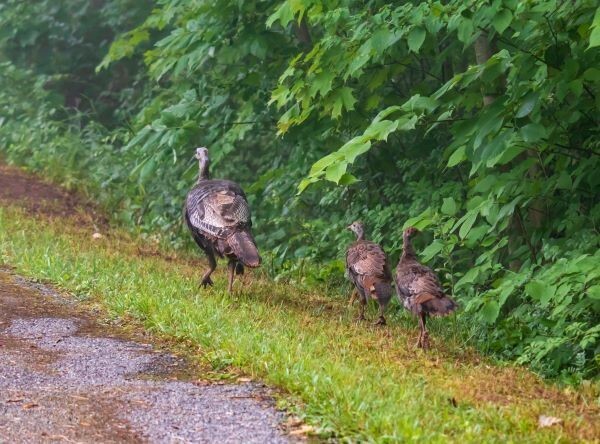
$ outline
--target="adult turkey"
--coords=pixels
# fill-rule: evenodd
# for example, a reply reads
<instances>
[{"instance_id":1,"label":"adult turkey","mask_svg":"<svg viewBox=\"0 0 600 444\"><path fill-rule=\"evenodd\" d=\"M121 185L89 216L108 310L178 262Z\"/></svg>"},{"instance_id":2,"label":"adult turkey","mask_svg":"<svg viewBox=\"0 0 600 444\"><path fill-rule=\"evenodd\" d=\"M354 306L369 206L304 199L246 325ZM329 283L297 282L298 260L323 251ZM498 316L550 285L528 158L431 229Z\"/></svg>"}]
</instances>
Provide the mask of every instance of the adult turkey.
<instances>
[{"instance_id":1,"label":"adult turkey","mask_svg":"<svg viewBox=\"0 0 600 444\"><path fill-rule=\"evenodd\" d=\"M199 160L199 177L196 185L191 189L186 198L184 208L184 218L196 243L206 253L209 263L209 268L202 277L200 285L204 287L214 285L211 276L217 265L215 256L225 257L229 260L228 265L229 278L228 289L231 293L235 274L243 274L245 266L253 268L260 265L261 260L251 232L251 215L245 194L239 185L229 180L210 179L209 174L210 159L207 148L196 148L195 158Z\"/></svg>"},{"instance_id":2,"label":"adult turkey","mask_svg":"<svg viewBox=\"0 0 600 444\"><path fill-rule=\"evenodd\" d=\"M392 277L388 261L384 251L378 244L365 239L364 225L357 221L347 227L357 236L357 240L349 246L346 256L346 267L347 275L355 287L352 295L351 304L358 295L360 303L359 319L364 320L365 307L369 298L375 299L379 305L379 316L376 325L385 325L384 311L391 298L392 292Z\"/></svg>"},{"instance_id":3,"label":"adult turkey","mask_svg":"<svg viewBox=\"0 0 600 444\"><path fill-rule=\"evenodd\" d=\"M425 349L429 348L429 336L426 326L426 316L444 316L449 314L457 308L455 301L445 294L435 273L429 268L418 262L410 237L419 233L415 227L409 227L403 233L403 251L396 269L396 281L398 297L405 308L415 315L419 317L420 333L417 346Z\"/></svg>"}]
</instances>

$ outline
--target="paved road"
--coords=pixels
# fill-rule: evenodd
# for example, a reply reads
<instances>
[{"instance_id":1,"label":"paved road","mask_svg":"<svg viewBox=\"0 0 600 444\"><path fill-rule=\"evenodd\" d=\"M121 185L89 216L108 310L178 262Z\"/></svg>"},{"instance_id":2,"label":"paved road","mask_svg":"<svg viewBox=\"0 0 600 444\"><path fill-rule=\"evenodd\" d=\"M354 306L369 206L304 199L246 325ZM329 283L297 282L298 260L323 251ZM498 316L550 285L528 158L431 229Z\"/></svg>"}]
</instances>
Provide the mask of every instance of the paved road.
<instances>
[{"instance_id":1,"label":"paved road","mask_svg":"<svg viewBox=\"0 0 600 444\"><path fill-rule=\"evenodd\" d=\"M159 442L278 443L289 442L279 427L285 416L276 410L265 389L253 383L219 385L189 381L182 361L149 345L127 339L95 322L92 314L83 312L68 300L46 287L31 283L0 270L0 443L75 442Z\"/></svg>"}]
</instances>

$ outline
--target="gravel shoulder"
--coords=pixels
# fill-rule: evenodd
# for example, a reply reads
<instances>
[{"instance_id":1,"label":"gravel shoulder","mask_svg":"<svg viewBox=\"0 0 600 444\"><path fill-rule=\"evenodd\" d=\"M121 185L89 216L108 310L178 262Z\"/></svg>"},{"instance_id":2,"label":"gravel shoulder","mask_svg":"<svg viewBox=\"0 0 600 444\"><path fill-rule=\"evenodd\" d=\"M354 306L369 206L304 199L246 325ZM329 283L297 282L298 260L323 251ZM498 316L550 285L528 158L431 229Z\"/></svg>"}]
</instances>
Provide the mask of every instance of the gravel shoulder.
<instances>
[{"instance_id":1,"label":"gravel shoulder","mask_svg":"<svg viewBox=\"0 0 600 444\"><path fill-rule=\"evenodd\" d=\"M257 383L227 384L221 385L181 376L186 365L180 358L135 340L127 339L125 334L97 323L92 313L86 312L48 287L26 281L0 269L0 443L63 442L156 442L282 443L289 441L281 425L287 416L276 409L267 389Z\"/></svg>"}]
</instances>

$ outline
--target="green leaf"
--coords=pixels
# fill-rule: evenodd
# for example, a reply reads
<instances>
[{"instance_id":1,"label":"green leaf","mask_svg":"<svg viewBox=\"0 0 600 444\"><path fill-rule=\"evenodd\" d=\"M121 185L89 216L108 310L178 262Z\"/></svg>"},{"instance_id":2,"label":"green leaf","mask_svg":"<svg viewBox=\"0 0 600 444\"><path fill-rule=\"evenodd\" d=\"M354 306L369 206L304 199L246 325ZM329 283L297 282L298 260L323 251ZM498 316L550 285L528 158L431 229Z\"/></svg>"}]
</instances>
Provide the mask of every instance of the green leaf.
<instances>
[{"instance_id":1,"label":"green leaf","mask_svg":"<svg viewBox=\"0 0 600 444\"><path fill-rule=\"evenodd\" d=\"M318 92L324 98L330 90L331 92L334 77L335 77L333 72L322 72L315 76L310 86L310 94L311 98L314 98Z\"/></svg>"},{"instance_id":2,"label":"green leaf","mask_svg":"<svg viewBox=\"0 0 600 444\"><path fill-rule=\"evenodd\" d=\"M589 44L588 48L592 48L595 47L600 46L600 7L598 7L595 13L595 15L591 26L592 30L590 34Z\"/></svg>"},{"instance_id":3,"label":"green leaf","mask_svg":"<svg viewBox=\"0 0 600 444\"><path fill-rule=\"evenodd\" d=\"M590 43L588 48L592 48L595 47L600 46L600 27L595 27L592 31L590 35Z\"/></svg>"},{"instance_id":4,"label":"green leaf","mask_svg":"<svg viewBox=\"0 0 600 444\"><path fill-rule=\"evenodd\" d=\"M445 244L440 240L436 239L428 246L423 250L421 254L421 258L424 262L428 262L442 250Z\"/></svg>"},{"instance_id":5,"label":"green leaf","mask_svg":"<svg viewBox=\"0 0 600 444\"><path fill-rule=\"evenodd\" d=\"M448 160L447 166L452 167L462 162L467 159L465 149L466 151L465 146L460 146L452 153Z\"/></svg>"},{"instance_id":6,"label":"green leaf","mask_svg":"<svg viewBox=\"0 0 600 444\"><path fill-rule=\"evenodd\" d=\"M403 230L411 226L421 230L427 227L432 224L431 215L431 210L428 208L421 213L417 216L407 219L403 226Z\"/></svg>"},{"instance_id":7,"label":"green leaf","mask_svg":"<svg viewBox=\"0 0 600 444\"><path fill-rule=\"evenodd\" d=\"M271 27L275 21L280 21L281 26L285 27L290 22L294 19L294 15L292 7L290 1L284 1L282 5L267 19L266 24L267 28Z\"/></svg>"},{"instance_id":8,"label":"green leaf","mask_svg":"<svg viewBox=\"0 0 600 444\"><path fill-rule=\"evenodd\" d=\"M326 170L325 175L326 180L328 180L338 184L342 177L346 172L348 164L344 161L339 161L329 166Z\"/></svg>"},{"instance_id":9,"label":"green leaf","mask_svg":"<svg viewBox=\"0 0 600 444\"><path fill-rule=\"evenodd\" d=\"M370 149L371 145L370 141L363 142L362 138L358 137L353 139L346 144L339 150L339 154L344 156L347 163L353 163L358 156L366 152Z\"/></svg>"},{"instance_id":10,"label":"green leaf","mask_svg":"<svg viewBox=\"0 0 600 444\"><path fill-rule=\"evenodd\" d=\"M395 43L400 39L400 35L393 32L386 28L382 28L374 32L370 40L371 46L378 54L383 54L386 49Z\"/></svg>"},{"instance_id":11,"label":"green leaf","mask_svg":"<svg viewBox=\"0 0 600 444\"><path fill-rule=\"evenodd\" d=\"M348 186L353 184L359 182L359 179L358 179L353 175L349 173L344 173L340 179L339 178L338 184L344 186Z\"/></svg>"},{"instance_id":12,"label":"green leaf","mask_svg":"<svg viewBox=\"0 0 600 444\"><path fill-rule=\"evenodd\" d=\"M438 102L436 99L418 94L416 94L404 103L401 108L406 111L419 112L425 112L429 113L435 110L438 106Z\"/></svg>"},{"instance_id":13,"label":"green leaf","mask_svg":"<svg viewBox=\"0 0 600 444\"><path fill-rule=\"evenodd\" d=\"M511 11L507 9L503 9L494 16L492 20L492 24L498 33L501 34L506 30L512 21L513 17Z\"/></svg>"},{"instance_id":14,"label":"green leaf","mask_svg":"<svg viewBox=\"0 0 600 444\"><path fill-rule=\"evenodd\" d=\"M595 82L600 82L600 69L593 67L588 69L583 73L583 79L588 81Z\"/></svg>"},{"instance_id":15,"label":"green leaf","mask_svg":"<svg viewBox=\"0 0 600 444\"><path fill-rule=\"evenodd\" d=\"M158 164L155 158L150 158L144 165L141 169L139 175L139 182L141 183L145 183L150 176L155 172L158 166Z\"/></svg>"},{"instance_id":16,"label":"green leaf","mask_svg":"<svg viewBox=\"0 0 600 444\"><path fill-rule=\"evenodd\" d=\"M459 41L466 44L469 43L473 35L474 30L472 20L464 18L458 26L457 34Z\"/></svg>"},{"instance_id":17,"label":"green leaf","mask_svg":"<svg viewBox=\"0 0 600 444\"><path fill-rule=\"evenodd\" d=\"M519 109L516 114L516 118L521 118L526 116L531 113L537 102L538 98L537 93L529 93L524 99Z\"/></svg>"},{"instance_id":18,"label":"green leaf","mask_svg":"<svg viewBox=\"0 0 600 444\"><path fill-rule=\"evenodd\" d=\"M335 92L333 97L332 116L334 118L338 118L342 112L342 108L346 109L346 111L350 111L354 109L354 104L356 103L356 99L354 98L352 93L352 89L348 87L342 87Z\"/></svg>"},{"instance_id":19,"label":"green leaf","mask_svg":"<svg viewBox=\"0 0 600 444\"><path fill-rule=\"evenodd\" d=\"M413 52L418 53L420 48L424 41L426 36L426 32L424 28L418 26L413 28L412 28L407 37L409 50Z\"/></svg>"},{"instance_id":20,"label":"green leaf","mask_svg":"<svg viewBox=\"0 0 600 444\"><path fill-rule=\"evenodd\" d=\"M324 170L327 167L333 163L339 158L336 154L337 153L333 153L326 156L325 156L314 163L311 168L309 173L311 176L314 175L320 171Z\"/></svg>"},{"instance_id":21,"label":"green leaf","mask_svg":"<svg viewBox=\"0 0 600 444\"><path fill-rule=\"evenodd\" d=\"M525 290L528 295L533 299L539 302L542 307L545 307L554 295L556 291L556 287L549 284L545 282L538 280L532 280L525 286Z\"/></svg>"},{"instance_id":22,"label":"green leaf","mask_svg":"<svg viewBox=\"0 0 600 444\"><path fill-rule=\"evenodd\" d=\"M376 122L384 119L390 115L398 111L402 111L402 107L398 105L394 105L387 108L378 113L378 115L374 118L373 122Z\"/></svg>"},{"instance_id":23,"label":"green leaf","mask_svg":"<svg viewBox=\"0 0 600 444\"><path fill-rule=\"evenodd\" d=\"M557 188L560 189L571 190L573 186L573 183L570 175L566 171L562 171L557 181Z\"/></svg>"},{"instance_id":24,"label":"green leaf","mask_svg":"<svg viewBox=\"0 0 600 444\"><path fill-rule=\"evenodd\" d=\"M520 132L522 137L524 141L531 143L536 142L545 138L546 136L546 130L544 126L538 123L531 123L521 128Z\"/></svg>"},{"instance_id":25,"label":"green leaf","mask_svg":"<svg viewBox=\"0 0 600 444\"><path fill-rule=\"evenodd\" d=\"M503 165L509 162L524 151L525 149L522 145L512 144L508 146L498 158L494 159L494 165Z\"/></svg>"},{"instance_id":26,"label":"green leaf","mask_svg":"<svg viewBox=\"0 0 600 444\"><path fill-rule=\"evenodd\" d=\"M471 229L477 218L478 213L475 211L470 211L464 216L464 220L459 230L459 234L460 238L464 239L468 234Z\"/></svg>"},{"instance_id":27,"label":"green leaf","mask_svg":"<svg viewBox=\"0 0 600 444\"><path fill-rule=\"evenodd\" d=\"M349 64L347 75L352 75L356 77L359 76L354 74L361 69L371 58L371 47L370 42L367 41L359 48L353 56L350 65Z\"/></svg>"},{"instance_id":28,"label":"green leaf","mask_svg":"<svg viewBox=\"0 0 600 444\"><path fill-rule=\"evenodd\" d=\"M495 322L499 314L500 308L498 302L494 300L489 301L485 302L480 311L482 317L485 322L490 324Z\"/></svg>"},{"instance_id":29,"label":"green leaf","mask_svg":"<svg viewBox=\"0 0 600 444\"><path fill-rule=\"evenodd\" d=\"M488 167L493 167L502 156L504 153L509 142L512 138L514 134L512 130L509 129L503 130L481 148L479 158Z\"/></svg>"},{"instance_id":30,"label":"green leaf","mask_svg":"<svg viewBox=\"0 0 600 444\"><path fill-rule=\"evenodd\" d=\"M415 126L419 118L415 115L411 117L405 116L402 117L397 120L398 126L398 130L401 131L409 131L415 129Z\"/></svg>"},{"instance_id":31,"label":"green leaf","mask_svg":"<svg viewBox=\"0 0 600 444\"><path fill-rule=\"evenodd\" d=\"M297 195L301 194L308 186L316 181L316 179L312 178L303 178L298 186L298 188Z\"/></svg>"},{"instance_id":32,"label":"green leaf","mask_svg":"<svg viewBox=\"0 0 600 444\"><path fill-rule=\"evenodd\" d=\"M367 129L364 134L365 137L369 139L382 140L386 140L390 133L394 132L398 128L399 121L382 120L371 124Z\"/></svg>"},{"instance_id":33,"label":"green leaf","mask_svg":"<svg viewBox=\"0 0 600 444\"><path fill-rule=\"evenodd\" d=\"M457 210L457 206L455 200L451 197L447 198L444 198L443 201L441 208L442 213L446 214L451 216L456 214Z\"/></svg>"},{"instance_id":34,"label":"green leaf","mask_svg":"<svg viewBox=\"0 0 600 444\"><path fill-rule=\"evenodd\" d=\"M586 292L590 298L596 300L600 300L600 285L594 285L592 286L586 290Z\"/></svg>"}]
</instances>

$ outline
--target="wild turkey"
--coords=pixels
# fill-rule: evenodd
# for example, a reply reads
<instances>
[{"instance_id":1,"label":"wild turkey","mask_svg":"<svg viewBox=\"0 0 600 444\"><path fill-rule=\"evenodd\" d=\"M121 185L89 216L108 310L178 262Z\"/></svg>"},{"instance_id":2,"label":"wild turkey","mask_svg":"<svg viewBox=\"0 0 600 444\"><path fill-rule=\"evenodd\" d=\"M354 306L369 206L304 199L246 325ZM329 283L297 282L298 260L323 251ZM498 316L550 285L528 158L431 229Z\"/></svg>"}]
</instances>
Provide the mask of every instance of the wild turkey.
<instances>
[{"instance_id":1,"label":"wild turkey","mask_svg":"<svg viewBox=\"0 0 600 444\"><path fill-rule=\"evenodd\" d=\"M365 307L369 298L375 299L379 305L379 318L375 325L385 325L384 311L391 298L392 292L392 277L386 255L382 248L377 244L365 239L364 227L362 223L357 221L346 227L356 234L358 240L349 246L346 256L346 268L348 277L355 286L351 299L351 304L358 295L360 303L359 319L364 320Z\"/></svg>"},{"instance_id":2,"label":"wild turkey","mask_svg":"<svg viewBox=\"0 0 600 444\"><path fill-rule=\"evenodd\" d=\"M445 294L435 273L429 268L419 263L412 245L411 237L419 232L415 227L408 227L403 234L403 251L396 270L396 277L397 293L401 303L412 313L419 317L420 333L417 346L425 349L429 348L429 336L426 326L427 315L438 316L448 315L457 308L457 304Z\"/></svg>"},{"instance_id":3,"label":"wild turkey","mask_svg":"<svg viewBox=\"0 0 600 444\"><path fill-rule=\"evenodd\" d=\"M251 232L251 215L245 194L239 185L229 180L218 180L209 178L209 167L210 161L207 148L197 148L195 156L199 163L199 178L197 183L187 195L184 207L184 217L194 239L200 248L206 253L209 263L209 268L203 276L200 285L204 287L208 285L212 286L211 274L216 268L216 256L229 258L228 268L229 274L228 289L231 293L235 274L243 274L245 266L253 268L259 266L261 260Z\"/></svg>"}]
</instances>

